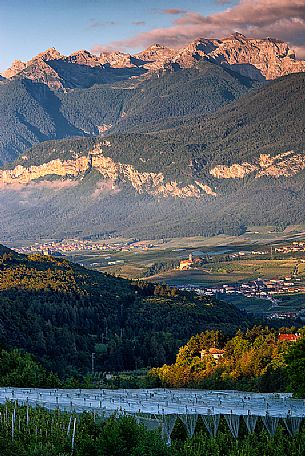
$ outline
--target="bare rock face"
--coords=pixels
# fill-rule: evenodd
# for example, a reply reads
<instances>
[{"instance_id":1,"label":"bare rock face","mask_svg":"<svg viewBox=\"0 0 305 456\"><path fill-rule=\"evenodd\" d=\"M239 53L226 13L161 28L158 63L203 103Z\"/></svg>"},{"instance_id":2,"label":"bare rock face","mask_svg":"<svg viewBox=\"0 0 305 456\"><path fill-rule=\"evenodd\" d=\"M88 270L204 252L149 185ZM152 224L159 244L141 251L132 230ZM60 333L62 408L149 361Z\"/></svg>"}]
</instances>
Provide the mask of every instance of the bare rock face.
<instances>
[{"instance_id":1,"label":"bare rock face","mask_svg":"<svg viewBox=\"0 0 305 456\"><path fill-rule=\"evenodd\" d=\"M264 79L271 80L292 73L305 71L305 61L296 60L294 51L290 49L287 43L277 40L269 38L265 39L250 39L239 33L236 33L230 37L221 40L217 39L207 39L201 38L194 41L177 51L160 45L155 45L136 55L136 58L144 61L143 67L150 71L154 71L167 68L173 65L183 68L189 68L201 60L207 60L217 64L229 66L232 70L236 71L253 79Z\"/></svg>"},{"instance_id":2,"label":"bare rock face","mask_svg":"<svg viewBox=\"0 0 305 456\"><path fill-rule=\"evenodd\" d=\"M71 63L73 63L81 65L87 65L92 67L99 66L101 65L97 56L93 55L88 51L84 50L79 50L66 57L65 61Z\"/></svg>"},{"instance_id":3,"label":"bare rock face","mask_svg":"<svg viewBox=\"0 0 305 456\"><path fill-rule=\"evenodd\" d=\"M48 63L53 60L59 60L64 58L55 48L50 48L45 51L39 54L29 61L25 63L20 61L15 61L11 67L6 71L2 74L7 78L12 78L16 76L21 76L25 78L29 79L46 84L51 88L57 90L63 88L63 84L60 77L57 73Z\"/></svg>"},{"instance_id":4,"label":"bare rock face","mask_svg":"<svg viewBox=\"0 0 305 456\"><path fill-rule=\"evenodd\" d=\"M40 53L29 62L31 62L34 60L43 60L47 61L56 60L63 58L65 56L63 56L53 47L48 49L47 50Z\"/></svg>"},{"instance_id":5,"label":"bare rock face","mask_svg":"<svg viewBox=\"0 0 305 456\"><path fill-rule=\"evenodd\" d=\"M188 45L178 51L173 58L173 62L178 64L182 68L188 68L194 65L194 63L200 60L209 58L209 54L213 52L221 42L217 40L199 39L192 42Z\"/></svg>"},{"instance_id":6,"label":"bare rock face","mask_svg":"<svg viewBox=\"0 0 305 456\"><path fill-rule=\"evenodd\" d=\"M210 170L210 174L217 179L242 179L249 174L253 174L257 178L267 176L275 178L284 177L290 177L295 175L305 169L305 154L293 152L292 150L272 156L269 154L261 154L256 161L252 163L244 162L240 164L233 164L229 166L223 165L218 165Z\"/></svg>"},{"instance_id":7,"label":"bare rock face","mask_svg":"<svg viewBox=\"0 0 305 456\"><path fill-rule=\"evenodd\" d=\"M64 83L59 75L47 62L42 59L40 60L36 59L32 61L31 65L25 67L23 71L16 76L21 76L40 83L46 84L50 88L54 90L60 90L64 88Z\"/></svg>"},{"instance_id":8,"label":"bare rock face","mask_svg":"<svg viewBox=\"0 0 305 456\"><path fill-rule=\"evenodd\" d=\"M305 71L305 61L296 61L294 51L290 50L288 44L284 42L270 38L264 39L248 39L243 35L236 33L232 37L224 39L218 42L218 46L213 51L209 53L209 58L213 60L217 63L230 65L234 69L242 73L255 79L258 79L260 74L267 80L275 79L291 73Z\"/></svg>"},{"instance_id":9,"label":"bare rock face","mask_svg":"<svg viewBox=\"0 0 305 456\"><path fill-rule=\"evenodd\" d=\"M6 78L11 78L20 72L26 67L26 63L23 62L19 60L15 60L10 68L3 72L2 75Z\"/></svg>"},{"instance_id":10,"label":"bare rock face","mask_svg":"<svg viewBox=\"0 0 305 456\"><path fill-rule=\"evenodd\" d=\"M104 155L101 146L96 146L88 155L80 156L70 160L64 160L56 159L41 165L26 167L22 165L18 165L13 169L0 171L0 185L4 186L25 185L38 179L42 179L51 175L56 175L64 178L81 177L92 169L98 171L102 178L113 183L113 187L123 182L128 183L140 194L145 193L155 196L165 197L188 198L199 198L202 193L213 196L217 196L210 187L198 181L188 185L182 185L174 181L166 181L165 177L163 173L145 172L138 171L133 165L116 162L111 158ZM103 146L110 147L109 141L103 143Z\"/></svg>"},{"instance_id":11,"label":"bare rock face","mask_svg":"<svg viewBox=\"0 0 305 456\"><path fill-rule=\"evenodd\" d=\"M88 157L81 157L74 160L61 161L60 159L53 160L44 164L35 166L31 166L27 168L21 165L17 165L14 169L0 171L0 181L3 184L25 184L37 179L45 177L51 174L64 177L69 176L76 176L85 172L88 168Z\"/></svg>"},{"instance_id":12,"label":"bare rock face","mask_svg":"<svg viewBox=\"0 0 305 456\"><path fill-rule=\"evenodd\" d=\"M114 68L129 68L137 66L133 62L132 56L129 54L122 53L122 52L115 51L113 52L105 52L101 53L98 59L99 63L105 65L103 64L107 64Z\"/></svg>"},{"instance_id":13,"label":"bare rock face","mask_svg":"<svg viewBox=\"0 0 305 456\"><path fill-rule=\"evenodd\" d=\"M287 43L272 38L260 39L254 39L248 38L241 34L236 33L230 37L223 39L198 39L178 50L171 49L160 44L155 44L135 55L128 54L117 51L111 52L103 52L98 57L83 49L73 53L67 57L63 56L54 48L48 49L27 62L15 61L10 68L3 73L4 78L12 78L17 76L24 77L46 84L52 89L56 90L65 89L65 84L61 77L54 68L59 68L55 65L52 65L52 61L83 65L103 70L105 65L112 68L139 68L143 70L139 74L183 68L189 68L201 60L207 60L219 65L223 65L251 78L259 80L264 79L271 80L292 73L305 71L305 61L296 60L294 51L290 49Z\"/></svg>"},{"instance_id":14,"label":"bare rock face","mask_svg":"<svg viewBox=\"0 0 305 456\"><path fill-rule=\"evenodd\" d=\"M160 44L154 44L143 51L139 53L134 56L138 61L142 63L143 68L153 71L163 68L166 64L171 62L175 54L174 50Z\"/></svg>"},{"instance_id":15,"label":"bare rock face","mask_svg":"<svg viewBox=\"0 0 305 456\"><path fill-rule=\"evenodd\" d=\"M232 164L231 166L219 165L218 165L211 170L210 173L213 177L220 179L241 179L245 177L246 175L251 173L258 169L257 166L246 162L241 163L243 164Z\"/></svg>"}]
</instances>

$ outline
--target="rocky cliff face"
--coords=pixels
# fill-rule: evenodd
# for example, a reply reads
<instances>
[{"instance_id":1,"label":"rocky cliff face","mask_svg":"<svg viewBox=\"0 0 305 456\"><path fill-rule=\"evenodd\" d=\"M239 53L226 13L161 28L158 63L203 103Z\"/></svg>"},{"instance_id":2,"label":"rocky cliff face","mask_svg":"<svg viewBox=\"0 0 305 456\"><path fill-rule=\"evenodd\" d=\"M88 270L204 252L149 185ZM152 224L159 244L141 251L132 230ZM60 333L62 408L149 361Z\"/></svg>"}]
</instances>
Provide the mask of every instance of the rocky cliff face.
<instances>
[{"instance_id":1,"label":"rocky cliff face","mask_svg":"<svg viewBox=\"0 0 305 456\"><path fill-rule=\"evenodd\" d=\"M14 60L10 68L3 72L2 75L6 78L12 78L26 68L27 64L19 60Z\"/></svg>"},{"instance_id":2,"label":"rocky cliff face","mask_svg":"<svg viewBox=\"0 0 305 456\"><path fill-rule=\"evenodd\" d=\"M209 53L209 58L213 59L217 63L229 65L238 71L254 79L259 79L259 74L268 80L274 79L292 73L305 71L305 61L296 61L294 51L289 49L288 44L284 42L270 38L266 39L249 39L242 35L237 33L230 38L225 39L221 41L213 41L216 47L213 51Z\"/></svg>"},{"instance_id":3,"label":"rocky cliff face","mask_svg":"<svg viewBox=\"0 0 305 456\"><path fill-rule=\"evenodd\" d=\"M140 64L142 64L144 68L150 71L155 71L166 67L166 65L172 62L176 53L174 49L169 48L159 44L156 44L151 46L145 50L135 55L135 57Z\"/></svg>"},{"instance_id":4,"label":"rocky cliff face","mask_svg":"<svg viewBox=\"0 0 305 456\"><path fill-rule=\"evenodd\" d=\"M294 51L289 49L288 43L269 38L265 39L250 39L239 33L236 33L230 37L220 40L214 39L210 40L206 39L200 39L196 40L178 52L174 57L173 61L183 68L189 67L199 60L206 59L218 64L229 65L232 69L253 79L264 79L271 80L292 73L305 71L305 62L296 60Z\"/></svg>"},{"instance_id":5,"label":"rocky cliff face","mask_svg":"<svg viewBox=\"0 0 305 456\"><path fill-rule=\"evenodd\" d=\"M121 183L129 183L139 194L146 193L155 196L185 198L199 198L202 193L212 196L216 196L216 193L207 185L197 180L193 184L183 185L175 181L170 181L166 179L163 173L146 172L139 172L134 166L115 162L112 158L105 156L101 147L98 146L86 155L80 156L70 160L62 160L58 159L50 161L41 165L27 167L19 165L10 170L0 170L0 181L2 185L27 184L38 179L53 175L69 178L74 177L81 177L92 170L98 171L101 176L108 181L112 181L113 189Z\"/></svg>"},{"instance_id":6,"label":"rocky cliff face","mask_svg":"<svg viewBox=\"0 0 305 456\"><path fill-rule=\"evenodd\" d=\"M117 162L103 152L104 145L110 147L109 141L105 141L85 155L80 155L67 160L55 159L40 165L25 166L19 164L15 168L7 170L0 170L0 185L5 186L25 184L53 176L57 176L65 178L81 178L87 173L93 170L97 171L103 179L112 182L113 189L119 187L121 183L129 184L140 194L147 194L155 196L185 198L199 198L204 194L216 197L217 193L208 185L198 179L194 179L192 183L185 185L174 180L170 180L161 172L147 172L139 171L134 165ZM256 178L267 176L274 178L284 177L288 178L293 176L305 169L305 154L289 151L273 156L266 154L262 154L253 162L234 163L228 166L220 164L210 169L210 175L216 179L242 179L251 174ZM25 164L28 158L24 156Z\"/></svg>"},{"instance_id":7,"label":"rocky cliff face","mask_svg":"<svg viewBox=\"0 0 305 456\"><path fill-rule=\"evenodd\" d=\"M126 54L118 51L115 51L111 52L102 52L98 58L98 62L103 65L108 65L113 68L129 68L136 67L136 62L134 58L129 54Z\"/></svg>"},{"instance_id":8,"label":"rocky cliff face","mask_svg":"<svg viewBox=\"0 0 305 456\"><path fill-rule=\"evenodd\" d=\"M241 179L250 174L254 174L257 179L263 176L269 176L274 178L285 177L290 177L295 175L305 169L305 154L297 153L293 151L289 151L271 157L269 154L261 154L257 160L252 163L244 162L240 164L233 164L229 166L223 165L218 165L210 170L210 174L217 179Z\"/></svg>"},{"instance_id":9,"label":"rocky cliff face","mask_svg":"<svg viewBox=\"0 0 305 456\"><path fill-rule=\"evenodd\" d=\"M229 66L230 68L254 79L265 79L270 80L292 73L305 71L305 61L296 60L294 51L289 49L288 43L273 39L250 39L236 32L231 37L220 40L216 39L198 39L179 50L174 50L158 44L153 45L136 55L126 54L118 51L112 52L104 52L97 56L85 50L78 51L68 56L62 56L56 49L51 48L39 54L28 62L15 61L10 68L3 73L4 78L11 78L19 76L45 83L51 88L57 90L67 87L67 83L61 75L60 67L56 66L56 71L52 66L52 61L88 66L102 71L108 68L137 68L145 72L163 71L180 68L188 68L201 60L208 60L217 64Z\"/></svg>"},{"instance_id":10,"label":"rocky cliff face","mask_svg":"<svg viewBox=\"0 0 305 456\"><path fill-rule=\"evenodd\" d=\"M32 80L43 83L47 85L51 88L55 90L59 90L63 88L64 84L60 76L52 67L49 63L54 60L59 60L64 58L55 48L51 48L39 54L29 61L25 63L20 61L15 61L11 67L3 73L4 77L9 79L14 77L19 76Z\"/></svg>"}]
</instances>

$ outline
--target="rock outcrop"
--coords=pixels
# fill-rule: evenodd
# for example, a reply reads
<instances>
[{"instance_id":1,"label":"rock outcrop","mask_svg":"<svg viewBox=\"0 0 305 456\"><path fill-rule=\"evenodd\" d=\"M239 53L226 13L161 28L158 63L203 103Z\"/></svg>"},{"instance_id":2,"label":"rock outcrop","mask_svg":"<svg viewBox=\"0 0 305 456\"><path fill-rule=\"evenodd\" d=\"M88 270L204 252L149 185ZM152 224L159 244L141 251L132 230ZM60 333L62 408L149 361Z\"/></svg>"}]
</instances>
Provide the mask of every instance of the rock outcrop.
<instances>
[{"instance_id":1,"label":"rock outcrop","mask_svg":"<svg viewBox=\"0 0 305 456\"><path fill-rule=\"evenodd\" d=\"M112 158L105 156L101 147L99 145L87 155L68 160L55 159L43 164L26 167L22 165L18 165L14 168L9 170L0 170L0 182L2 185L27 184L33 181L53 175L67 178L76 177L82 177L92 170L96 170L105 179L112 182L114 186L124 183L129 183L139 194L146 193L155 196L185 198L199 198L202 193L212 196L216 196L216 193L207 185L198 181L188 185L183 185L175 181L167 181L163 173L145 172L140 172L133 165L115 162Z\"/></svg>"},{"instance_id":2,"label":"rock outcrop","mask_svg":"<svg viewBox=\"0 0 305 456\"><path fill-rule=\"evenodd\" d=\"M102 65L97 56L91 54L89 51L85 50L80 50L73 53L67 57L65 59L66 62L73 63L81 65L87 65L93 67Z\"/></svg>"},{"instance_id":3,"label":"rock outcrop","mask_svg":"<svg viewBox=\"0 0 305 456\"><path fill-rule=\"evenodd\" d=\"M160 44L154 44L143 51L135 55L135 57L139 63L144 68L150 71L155 71L166 67L166 65L172 62L174 58L176 51Z\"/></svg>"},{"instance_id":4,"label":"rock outcrop","mask_svg":"<svg viewBox=\"0 0 305 456\"><path fill-rule=\"evenodd\" d=\"M296 60L295 52L289 48L288 44L279 40L269 38L263 39L254 39L248 38L241 34L236 33L230 37L222 39L198 39L178 50L172 49L160 44L154 44L145 50L134 55L123 53L118 51L108 52L102 52L98 57L85 50L77 51L66 57L62 55L55 49L51 48L39 54L28 62L15 61L10 68L3 73L4 78L12 78L18 76L24 77L44 83L54 90L64 89L68 85L61 76L52 66L52 61L89 66L98 69L102 72L108 68L137 68L142 70L136 76L146 73L191 67L201 60L207 60L219 65L229 66L233 70L256 80L266 79L271 80L292 73L305 71L305 61Z\"/></svg>"},{"instance_id":5,"label":"rock outcrop","mask_svg":"<svg viewBox=\"0 0 305 456\"><path fill-rule=\"evenodd\" d=\"M19 76L39 82L43 83L47 85L52 89L59 90L63 88L64 84L60 76L52 67L48 62L55 60L63 59L63 56L54 48L50 48L45 51L39 54L29 61L25 63L20 61L15 61L11 67L3 73L3 76L7 78L11 78Z\"/></svg>"},{"instance_id":6,"label":"rock outcrop","mask_svg":"<svg viewBox=\"0 0 305 456\"><path fill-rule=\"evenodd\" d=\"M229 166L223 165L218 165L210 170L210 174L217 179L241 179L250 174L254 174L257 179L263 176L269 176L274 178L285 177L290 177L295 175L305 169L305 154L297 153L293 151L288 151L283 153L272 156L269 154L261 154L257 160L252 163L244 162L240 164L233 164Z\"/></svg>"},{"instance_id":7,"label":"rock outcrop","mask_svg":"<svg viewBox=\"0 0 305 456\"><path fill-rule=\"evenodd\" d=\"M212 41L217 47L209 54L209 58L220 64L225 64L245 75L255 79L260 79L260 75L266 79L271 80L292 73L305 71L305 62L296 60L294 51L290 50L288 44L279 40L269 38L265 39L248 39L243 35L236 33L232 37L219 41Z\"/></svg>"},{"instance_id":8,"label":"rock outcrop","mask_svg":"<svg viewBox=\"0 0 305 456\"><path fill-rule=\"evenodd\" d=\"M229 166L222 165L218 165L212 169L211 168L210 174L214 177L220 179L241 179L245 177L246 175L251 173L257 170L258 166L245 162L241 164L233 164Z\"/></svg>"},{"instance_id":9,"label":"rock outcrop","mask_svg":"<svg viewBox=\"0 0 305 456\"><path fill-rule=\"evenodd\" d=\"M129 54L123 53L118 51L114 51L112 52L103 52L99 55L98 60L100 64L105 65L105 64L111 66L109 67L118 68L128 68L137 67L136 62L134 58Z\"/></svg>"},{"instance_id":10,"label":"rock outcrop","mask_svg":"<svg viewBox=\"0 0 305 456\"><path fill-rule=\"evenodd\" d=\"M9 68L1 74L6 78L12 78L26 68L27 64L19 60L15 60L12 64L10 68Z\"/></svg>"}]
</instances>

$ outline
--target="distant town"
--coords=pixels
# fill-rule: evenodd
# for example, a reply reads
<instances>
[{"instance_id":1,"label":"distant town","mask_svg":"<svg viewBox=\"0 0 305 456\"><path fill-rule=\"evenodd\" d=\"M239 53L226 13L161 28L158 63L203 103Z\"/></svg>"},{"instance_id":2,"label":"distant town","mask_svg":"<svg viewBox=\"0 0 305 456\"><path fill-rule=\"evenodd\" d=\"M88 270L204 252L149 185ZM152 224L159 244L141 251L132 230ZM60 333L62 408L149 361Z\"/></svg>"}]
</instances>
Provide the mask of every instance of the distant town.
<instances>
[{"instance_id":1,"label":"distant town","mask_svg":"<svg viewBox=\"0 0 305 456\"><path fill-rule=\"evenodd\" d=\"M305 258L297 254L297 259L291 274L281 278L258 278L246 281L239 281L235 283L219 283L208 286L186 284L179 286L185 290L194 291L199 295L223 297L230 296L264 299L270 301L270 309L267 318L279 320L294 319L299 318L305 321L305 307L295 311L278 311L282 295L305 295L305 283L299 276L299 264L305 262ZM16 252L26 254L35 253L46 255L64 256L82 252L102 252L106 253L129 252L145 252L158 246L144 240L134 239L127 241L122 241L111 238L98 241L74 239L52 240L41 243L37 242L31 245L15 248ZM305 241L296 241L286 245L280 245L252 250L244 250L233 252L227 252L226 256L228 261L255 256L279 256L305 252ZM181 258L185 249L174 249L179 252L180 259L176 268L181 271L200 269L207 261L207 257L194 256L190 253L187 258ZM125 260L102 255L108 266L124 263ZM92 267L99 264L89 263Z\"/></svg>"},{"instance_id":2,"label":"distant town","mask_svg":"<svg viewBox=\"0 0 305 456\"><path fill-rule=\"evenodd\" d=\"M153 247L153 244L136 239L124 242L108 242L105 240L97 242L97 241L74 239L64 239L59 241L53 241L41 243L35 243L29 246L14 248L15 251L22 254L37 253L44 255L49 255L68 254L76 252L87 251L95 252L108 251L116 252L131 251L135 249L146 250Z\"/></svg>"},{"instance_id":3,"label":"distant town","mask_svg":"<svg viewBox=\"0 0 305 456\"><path fill-rule=\"evenodd\" d=\"M180 287L187 291L195 291L198 295L224 297L224 295L241 296L248 298L258 298L270 301L271 307L277 308L280 301L280 297L284 295L305 294L305 283L299 276L299 263L305 261L304 259L298 259L295 265L291 275L281 278L266 279L260 278L243 282L239 282L227 284L216 284L208 287L191 285ZM268 318L280 320L293 319L299 318L305 321L305 299L304 302L304 307L297 311L290 312L288 311L276 311L268 313ZM193 258L191 253L188 258L181 260L178 269L183 270L197 269L201 265L202 259L197 257ZM281 253L298 252L305 250L305 242L293 242L292 245L276 248L274 250ZM243 256L244 252L239 252L233 255ZM263 254L268 252L250 252L253 254Z\"/></svg>"}]
</instances>

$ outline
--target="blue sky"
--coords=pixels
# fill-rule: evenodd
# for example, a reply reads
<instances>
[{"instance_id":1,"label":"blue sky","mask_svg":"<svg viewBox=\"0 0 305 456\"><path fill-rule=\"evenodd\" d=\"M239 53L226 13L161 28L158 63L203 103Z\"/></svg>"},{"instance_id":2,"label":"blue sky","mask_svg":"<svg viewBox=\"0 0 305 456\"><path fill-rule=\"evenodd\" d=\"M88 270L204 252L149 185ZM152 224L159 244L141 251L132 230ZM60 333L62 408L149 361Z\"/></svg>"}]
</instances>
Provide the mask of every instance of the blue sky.
<instances>
[{"instance_id":1,"label":"blue sky","mask_svg":"<svg viewBox=\"0 0 305 456\"><path fill-rule=\"evenodd\" d=\"M287 42L296 52L298 58L305 58L305 0L126 0L0 0L0 72L8 67L14 59L28 60L38 53L50 47L54 47L63 54L67 55L80 49L99 52L107 47L130 52L142 50L155 42L178 48L198 37L211 38L222 38L236 31L243 33L247 36L257 38L273 37Z\"/></svg>"},{"instance_id":2,"label":"blue sky","mask_svg":"<svg viewBox=\"0 0 305 456\"><path fill-rule=\"evenodd\" d=\"M198 12L205 15L222 10L226 7L214 0L159 0L155 1L125 0L0 0L0 71L8 67L14 59L28 60L38 53L50 47L54 47L65 55L79 49L91 49L98 45L106 45L113 41L123 41L139 33L148 31L155 28L169 27L178 14L166 14L163 10L172 9L178 9Z\"/></svg>"}]
</instances>

